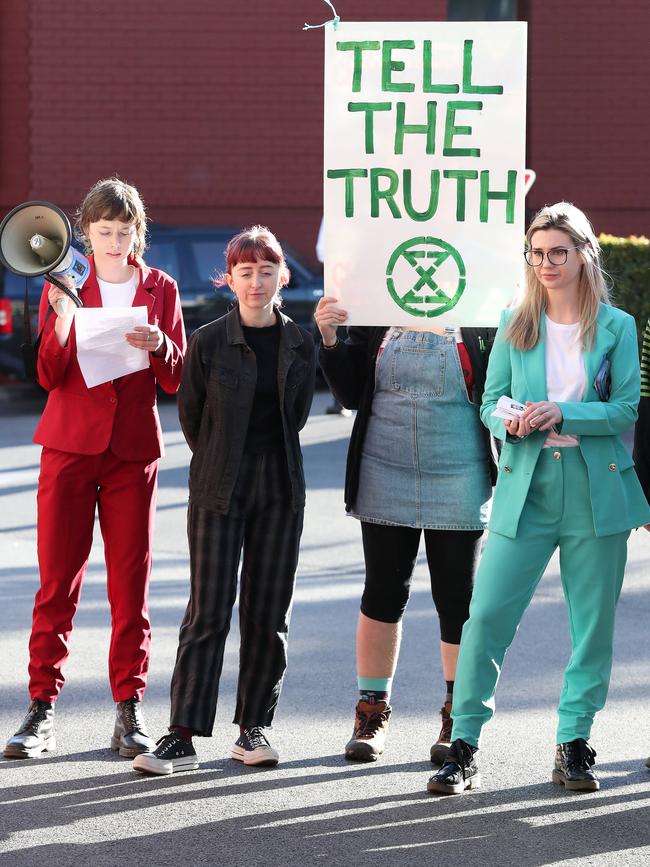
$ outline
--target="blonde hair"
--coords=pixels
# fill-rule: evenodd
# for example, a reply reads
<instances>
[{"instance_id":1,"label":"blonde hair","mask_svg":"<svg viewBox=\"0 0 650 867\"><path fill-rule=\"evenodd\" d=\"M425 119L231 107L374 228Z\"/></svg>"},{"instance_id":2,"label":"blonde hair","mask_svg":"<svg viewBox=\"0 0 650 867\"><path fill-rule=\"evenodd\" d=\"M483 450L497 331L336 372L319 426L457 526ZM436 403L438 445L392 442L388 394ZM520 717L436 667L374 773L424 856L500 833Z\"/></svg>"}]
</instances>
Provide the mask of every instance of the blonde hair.
<instances>
[{"instance_id":1,"label":"blonde hair","mask_svg":"<svg viewBox=\"0 0 650 867\"><path fill-rule=\"evenodd\" d=\"M609 292L601 262L601 248L588 219L582 211L567 201L543 207L533 218L526 234L526 244L530 247L533 234L540 230L558 229L569 235L573 245L577 247L582 261L578 288L580 337L584 348L591 347L595 338L595 325L600 303L610 303ZM522 299L515 311L506 330L506 338L518 349L524 351L532 349L538 343L541 313L546 309L546 289L536 276L534 267L527 266L526 288Z\"/></svg>"},{"instance_id":2,"label":"blonde hair","mask_svg":"<svg viewBox=\"0 0 650 867\"><path fill-rule=\"evenodd\" d=\"M146 237L147 219L143 202L136 188L116 177L97 181L87 194L75 215L76 220L75 229L77 236L85 245L88 252L93 251L87 235L89 225L100 220L118 220L124 223L135 223L135 232L132 253L137 258L141 258L146 246Z\"/></svg>"}]
</instances>

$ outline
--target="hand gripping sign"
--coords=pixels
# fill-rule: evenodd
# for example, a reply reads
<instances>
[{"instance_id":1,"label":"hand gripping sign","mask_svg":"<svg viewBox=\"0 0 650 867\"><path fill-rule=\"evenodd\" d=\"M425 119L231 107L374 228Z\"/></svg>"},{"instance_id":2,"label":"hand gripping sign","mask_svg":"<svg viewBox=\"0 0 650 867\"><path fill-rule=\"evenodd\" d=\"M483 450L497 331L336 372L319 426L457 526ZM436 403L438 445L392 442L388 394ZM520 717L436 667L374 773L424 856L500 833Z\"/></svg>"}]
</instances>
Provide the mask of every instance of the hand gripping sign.
<instances>
[{"instance_id":1,"label":"hand gripping sign","mask_svg":"<svg viewBox=\"0 0 650 867\"><path fill-rule=\"evenodd\" d=\"M349 313L349 324L406 325L430 320L436 324L497 325L501 309L511 301L523 279L526 25L520 22L425 22L411 23L342 22L326 29L324 218L326 294L335 296Z\"/></svg>"}]
</instances>

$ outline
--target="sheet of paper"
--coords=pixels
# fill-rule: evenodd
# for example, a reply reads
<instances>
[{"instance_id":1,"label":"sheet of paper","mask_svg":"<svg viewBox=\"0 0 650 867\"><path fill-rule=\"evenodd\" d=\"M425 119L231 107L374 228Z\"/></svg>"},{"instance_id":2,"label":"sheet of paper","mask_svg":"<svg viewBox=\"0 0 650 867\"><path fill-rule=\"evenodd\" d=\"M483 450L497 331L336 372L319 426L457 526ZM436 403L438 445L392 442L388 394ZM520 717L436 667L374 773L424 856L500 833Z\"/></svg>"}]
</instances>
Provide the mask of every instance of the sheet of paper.
<instances>
[{"instance_id":1,"label":"sheet of paper","mask_svg":"<svg viewBox=\"0 0 650 867\"><path fill-rule=\"evenodd\" d=\"M526 405L514 400L510 397L503 395L498 399L496 407L492 414L493 417L509 420L519 417L523 412Z\"/></svg>"},{"instance_id":2,"label":"sheet of paper","mask_svg":"<svg viewBox=\"0 0 650 867\"><path fill-rule=\"evenodd\" d=\"M130 346L125 339L126 333L132 331L135 325L146 325L148 312L146 306L136 307L92 308L80 308L75 311L75 324L78 362L87 387L92 387L149 367L150 363L148 352Z\"/></svg>"}]
</instances>

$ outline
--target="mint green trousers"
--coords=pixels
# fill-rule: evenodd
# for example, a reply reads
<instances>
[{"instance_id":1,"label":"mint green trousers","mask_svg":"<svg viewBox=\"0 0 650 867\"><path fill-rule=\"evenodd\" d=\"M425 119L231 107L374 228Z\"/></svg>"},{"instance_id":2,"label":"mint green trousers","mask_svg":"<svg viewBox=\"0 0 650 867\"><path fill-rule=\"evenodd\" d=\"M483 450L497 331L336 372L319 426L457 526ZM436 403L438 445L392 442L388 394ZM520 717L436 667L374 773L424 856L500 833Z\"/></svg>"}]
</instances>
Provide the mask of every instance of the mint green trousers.
<instances>
[{"instance_id":1,"label":"mint green trousers","mask_svg":"<svg viewBox=\"0 0 650 867\"><path fill-rule=\"evenodd\" d=\"M578 447L558 449L543 449L535 469L515 539L490 532L478 570L469 615L463 629L453 700L453 739L460 738L478 748L482 727L493 715L495 693L505 654L515 635L521 619L555 549L559 547L561 580L568 611L572 651L566 670L558 710L557 744L589 737L594 716L605 704L611 671L615 612L625 569L629 531L597 538L594 532L587 468ZM494 508L507 508L507 503L494 502ZM540 647L539 660L544 658L544 647Z\"/></svg>"}]
</instances>

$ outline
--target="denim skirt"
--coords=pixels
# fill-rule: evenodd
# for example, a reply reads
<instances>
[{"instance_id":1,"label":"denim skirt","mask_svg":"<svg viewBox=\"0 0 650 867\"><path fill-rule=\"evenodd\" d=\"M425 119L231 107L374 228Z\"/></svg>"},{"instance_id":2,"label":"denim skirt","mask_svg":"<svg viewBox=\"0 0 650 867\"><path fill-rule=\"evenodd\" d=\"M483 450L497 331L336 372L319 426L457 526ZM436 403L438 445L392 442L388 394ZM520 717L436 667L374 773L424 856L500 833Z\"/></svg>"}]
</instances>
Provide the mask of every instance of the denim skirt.
<instances>
[{"instance_id":1,"label":"denim skirt","mask_svg":"<svg viewBox=\"0 0 650 867\"><path fill-rule=\"evenodd\" d=\"M491 494L488 454L477 407L469 400L454 336L444 336L429 332L394 330L378 358L375 371L375 388L369 421L362 449L358 492L351 514L362 520L375 523L431 529L483 529L487 523L487 507Z\"/></svg>"}]
</instances>

